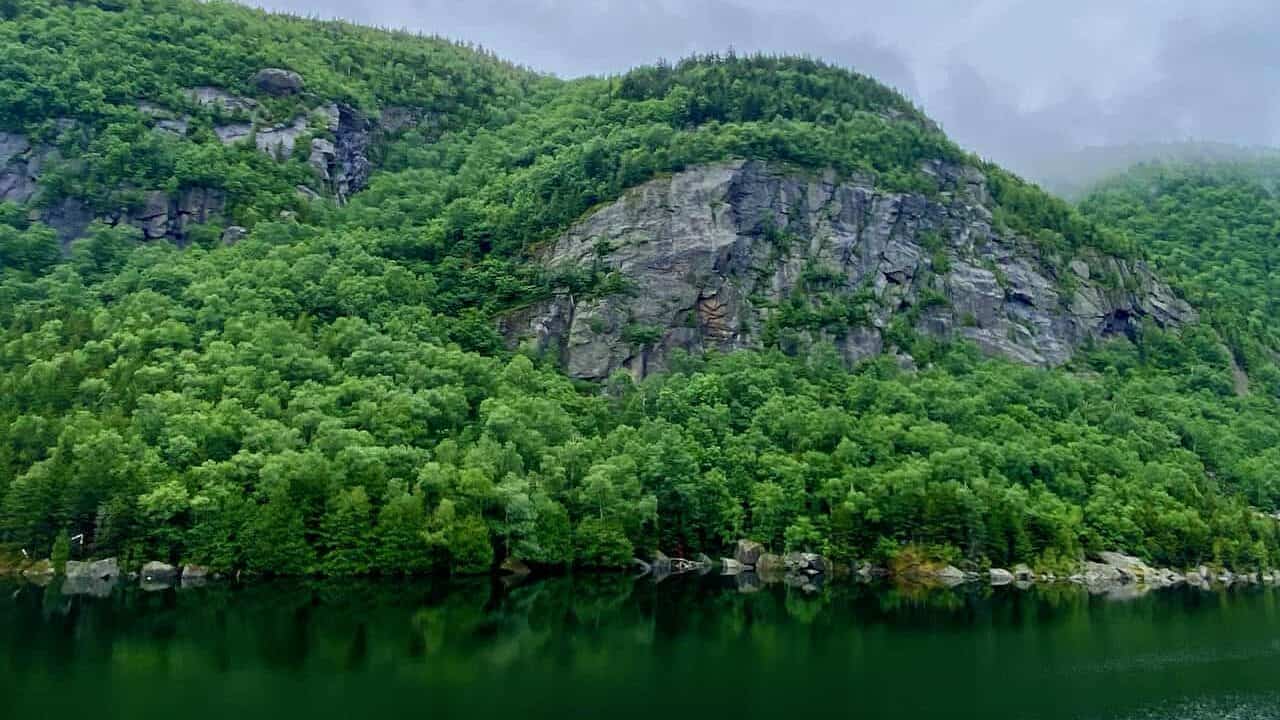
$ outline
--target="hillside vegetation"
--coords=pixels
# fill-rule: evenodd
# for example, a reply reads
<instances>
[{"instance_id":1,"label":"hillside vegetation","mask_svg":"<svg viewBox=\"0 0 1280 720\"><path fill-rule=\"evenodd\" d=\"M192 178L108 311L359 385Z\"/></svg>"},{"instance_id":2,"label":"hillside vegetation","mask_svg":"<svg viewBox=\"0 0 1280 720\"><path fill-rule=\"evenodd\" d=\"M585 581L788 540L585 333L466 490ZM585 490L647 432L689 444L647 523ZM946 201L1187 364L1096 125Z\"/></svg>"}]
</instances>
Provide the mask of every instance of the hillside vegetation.
<instances>
[{"instance_id":1,"label":"hillside vegetation","mask_svg":"<svg viewBox=\"0 0 1280 720\"><path fill-rule=\"evenodd\" d=\"M821 347L798 358L776 349L674 361L672 372L637 382L621 373L600 384L570 382L550 358L508 349L495 329L497 317L564 287L579 293L616 292L626 279L588 267L550 276L532 255L585 212L660 174L739 156L872 177L880 187L929 195L940 190L921 164L937 159L981 168L991 186L993 223L1028 237L1051 267L1064 268L1081 249L1129 257L1153 252L1166 264L1198 239L1122 222L1091 199L1084 215L1013 176L968 157L901 96L866 77L806 59L710 56L573 82L544 78L446 41L269 15L225 3L7 0L0 5L0 127L57 142L67 163L43 177L33 207L74 196L101 205L117 191L217 187L231 194L226 214L186 248L142 240L134 228L97 223L67 249L24 205L0 205L0 541L44 555L57 538L84 532L90 554L178 561L265 573L484 572L508 554L536 564L618 568L651 551L717 554L739 536L848 559L888 558L909 545L946 561L1069 567L1089 552L1119 548L1166 565L1280 566L1280 532L1270 514L1280 501L1280 417L1264 369L1246 393L1232 379L1233 325L1215 322L1172 333L1155 328L1083 350L1069 367L1049 371L981 357L971 346L901 339L922 369L903 369L889 356L849 370ZM267 112L285 119L317 99L354 104L372 116L394 106L411 108L422 121L378 145L370 187L344 203L299 199L294 188L310 172L303 157L277 159L211 138L216 110L187 105L197 128L180 139L156 134L135 106L140 98L183 103L183 89L203 84L252 95L247 79L263 67L288 67L306 79L306 96L260 99ZM1186 291L1223 318L1246 299L1202 294L1188 262ZM1247 225L1211 221L1214 232L1262 246ZM1263 283L1269 269L1263 252L1235 259ZM1200 210L1173 192L1160 220ZM229 247L217 231L235 221L249 234Z\"/></svg>"}]
</instances>

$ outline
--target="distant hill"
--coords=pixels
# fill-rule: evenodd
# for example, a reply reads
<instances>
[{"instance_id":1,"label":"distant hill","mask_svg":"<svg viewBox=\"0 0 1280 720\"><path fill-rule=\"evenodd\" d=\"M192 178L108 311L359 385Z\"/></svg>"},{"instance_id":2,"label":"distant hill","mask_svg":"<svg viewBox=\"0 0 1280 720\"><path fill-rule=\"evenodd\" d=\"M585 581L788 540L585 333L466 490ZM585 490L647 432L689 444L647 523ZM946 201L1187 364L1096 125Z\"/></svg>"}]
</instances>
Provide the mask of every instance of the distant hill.
<instances>
[{"instance_id":1,"label":"distant hill","mask_svg":"<svg viewBox=\"0 0 1280 720\"><path fill-rule=\"evenodd\" d=\"M1257 146L1243 146L1226 143L1198 142L1170 142L1105 146L1095 146L1040 159L1035 163L1029 177L1051 192L1070 200L1079 200L1096 184L1111 176L1121 173L1138 164L1150 162L1195 163L1237 162L1258 159L1280 159L1280 149Z\"/></svg>"}]
</instances>

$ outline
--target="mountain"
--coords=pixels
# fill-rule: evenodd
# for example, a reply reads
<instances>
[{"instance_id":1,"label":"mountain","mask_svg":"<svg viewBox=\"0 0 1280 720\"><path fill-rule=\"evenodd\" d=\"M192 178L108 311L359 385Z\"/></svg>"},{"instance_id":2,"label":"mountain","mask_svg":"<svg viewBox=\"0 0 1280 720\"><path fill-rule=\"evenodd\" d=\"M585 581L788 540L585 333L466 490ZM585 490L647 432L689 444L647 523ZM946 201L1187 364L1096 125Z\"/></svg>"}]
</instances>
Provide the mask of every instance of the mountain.
<instances>
[{"instance_id":1,"label":"mountain","mask_svg":"<svg viewBox=\"0 0 1280 720\"><path fill-rule=\"evenodd\" d=\"M1276 397L1211 302L1201 323L1189 279L1163 280L1169 258L1144 233L1085 203L1085 213L962 151L901 95L860 74L804 58L722 55L640 68L620 76L557 81L440 39L278 16L225 3L15 0L0 6L4 202L0 204L0 542L35 555L83 533L86 554L277 574L484 572L508 557L538 566L625 567L637 553L717 554L745 536L776 550L818 550L843 563L922 557L974 569L1023 561L1067 575L1088 555L1118 549L1164 565L1279 566ZM1192 211L1174 194L1162 213Z\"/></svg>"},{"instance_id":2,"label":"mountain","mask_svg":"<svg viewBox=\"0 0 1280 720\"><path fill-rule=\"evenodd\" d=\"M1073 201L1082 200L1098 184L1143 163L1204 164L1232 163L1280 157L1280 149L1209 142L1186 141L1092 146L1042 157L1035 163L1031 178L1055 194Z\"/></svg>"},{"instance_id":3,"label":"mountain","mask_svg":"<svg viewBox=\"0 0 1280 720\"><path fill-rule=\"evenodd\" d=\"M1208 320L1222 335L1239 364L1253 375L1268 378L1270 395L1280 390L1271 378L1280 350L1280 314L1280 287L1272 273L1280 261L1280 158L1257 156L1250 159L1216 162L1147 162L1099 184L1082 202L1081 207L1091 218L1144 240L1146 252L1159 269L1208 315Z\"/></svg>"}]
</instances>

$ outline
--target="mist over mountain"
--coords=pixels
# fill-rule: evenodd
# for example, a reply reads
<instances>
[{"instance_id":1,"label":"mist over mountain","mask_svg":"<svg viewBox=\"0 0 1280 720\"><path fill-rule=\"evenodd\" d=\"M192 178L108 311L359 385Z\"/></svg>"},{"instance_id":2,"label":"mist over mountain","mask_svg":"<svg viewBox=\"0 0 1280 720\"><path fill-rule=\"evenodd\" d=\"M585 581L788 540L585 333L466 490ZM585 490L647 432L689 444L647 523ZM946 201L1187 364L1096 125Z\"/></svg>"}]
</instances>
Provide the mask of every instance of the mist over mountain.
<instances>
[{"instance_id":1,"label":"mist over mountain","mask_svg":"<svg viewBox=\"0 0 1280 720\"><path fill-rule=\"evenodd\" d=\"M565 77L622 72L662 57L674 59L698 52L753 51L810 55L864 72L904 92L938 121L960 144L1036 180L1058 187L1065 157L1082 148L1191 141L1265 147L1280 142L1280 89L1268 78L1280 64L1280 13L1268 0L1237 0L1208 4L1187 1L1118 3L1096 0L1059 4L1012 0L913 0L901 3L740 0L611 2L607 0L477 0L402 0L365 4L320 0L258 0L253 4L309 16L333 17L460 38L483 45L512 60ZM1081 157L1101 160L1104 153L1088 152Z\"/></svg>"}]
</instances>

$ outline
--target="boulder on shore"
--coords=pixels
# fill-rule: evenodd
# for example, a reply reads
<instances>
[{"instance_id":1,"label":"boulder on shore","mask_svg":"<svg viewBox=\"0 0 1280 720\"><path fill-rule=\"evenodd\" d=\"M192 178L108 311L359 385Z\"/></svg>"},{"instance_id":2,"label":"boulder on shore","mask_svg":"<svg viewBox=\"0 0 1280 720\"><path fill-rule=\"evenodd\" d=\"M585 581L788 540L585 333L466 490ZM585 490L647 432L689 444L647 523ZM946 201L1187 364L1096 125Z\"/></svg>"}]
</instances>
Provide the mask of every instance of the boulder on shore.
<instances>
[{"instance_id":1,"label":"boulder on shore","mask_svg":"<svg viewBox=\"0 0 1280 720\"><path fill-rule=\"evenodd\" d=\"M499 566L499 570L505 574L521 576L530 574L531 570L525 562L509 555Z\"/></svg>"},{"instance_id":2,"label":"boulder on shore","mask_svg":"<svg viewBox=\"0 0 1280 720\"><path fill-rule=\"evenodd\" d=\"M722 558L720 562L721 564L721 574L726 575L736 575L743 572L744 568L736 559L730 558Z\"/></svg>"},{"instance_id":3,"label":"boulder on shore","mask_svg":"<svg viewBox=\"0 0 1280 720\"><path fill-rule=\"evenodd\" d=\"M699 566L698 569L699 574L706 574L715 568L715 561L704 553L699 553L695 559Z\"/></svg>"},{"instance_id":4,"label":"boulder on shore","mask_svg":"<svg viewBox=\"0 0 1280 720\"><path fill-rule=\"evenodd\" d=\"M174 566L161 562L154 561L146 563L142 568L140 575L143 583L166 584L172 584L178 577L178 570Z\"/></svg>"},{"instance_id":5,"label":"boulder on shore","mask_svg":"<svg viewBox=\"0 0 1280 720\"><path fill-rule=\"evenodd\" d=\"M783 559L789 571L812 575L817 574L826 574L830 569L830 562L820 555L813 553L792 552L786 554Z\"/></svg>"},{"instance_id":6,"label":"boulder on shore","mask_svg":"<svg viewBox=\"0 0 1280 720\"><path fill-rule=\"evenodd\" d=\"M1108 591L1127 582L1123 573L1118 569L1110 565L1096 562L1086 561L1084 565L1082 574L1084 583L1090 591L1095 593Z\"/></svg>"},{"instance_id":7,"label":"boulder on shore","mask_svg":"<svg viewBox=\"0 0 1280 720\"><path fill-rule=\"evenodd\" d=\"M934 577L945 586L950 587L957 586L969 581L969 576L959 569L951 565L947 565L939 569L934 573Z\"/></svg>"},{"instance_id":8,"label":"boulder on shore","mask_svg":"<svg viewBox=\"0 0 1280 720\"><path fill-rule=\"evenodd\" d=\"M989 572L990 581L992 586L1002 586L1012 584L1015 580L1014 575L1008 570L997 568L991 568Z\"/></svg>"},{"instance_id":9,"label":"boulder on shore","mask_svg":"<svg viewBox=\"0 0 1280 720\"><path fill-rule=\"evenodd\" d=\"M783 558L775 554L767 553L762 553L759 557L755 565L756 572L767 582L771 581L771 578L785 573L788 567Z\"/></svg>"},{"instance_id":10,"label":"boulder on shore","mask_svg":"<svg viewBox=\"0 0 1280 720\"><path fill-rule=\"evenodd\" d=\"M742 566L750 568L754 568L765 550L764 546L759 542L743 539L738 541L735 551L734 557Z\"/></svg>"},{"instance_id":11,"label":"boulder on shore","mask_svg":"<svg viewBox=\"0 0 1280 720\"><path fill-rule=\"evenodd\" d=\"M208 580L211 574L207 567L192 564L188 564L182 567L181 577L184 583L189 582L203 582Z\"/></svg>"},{"instance_id":12,"label":"boulder on shore","mask_svg":"<svg viewBox=\"0 0 1280 720\"><path fill-rule=\"evenodd\" d=\"M650 563L654 575L661 577L671 574L672 570L672 563L670 558L660 551L656 550Z\"/></svg>"},{"instance_id":13,"label":"boulder on shore","mask_svg":"<svg viewBox=\"0 0 1280 720\"><path fill-rule=\"evenodd\" d=\"M1027 564L1017 564L1012 571L1016 581L1029 582L1033 582L1035 579L1035 575L1032 569Z\"/></svg>"},{"instance_id":14,"label":"boulder on shore","mask_svg":"<svg viewBox=\"0 0 1280 720\"><path fill-rule=\"evenodd\" d=\"M114 557L101 560L93 561L67 561L65 568L65 576L69 579L95 579L99 580L118 577L120 573L118 562Z\"/></svg>"}]
</instances>

